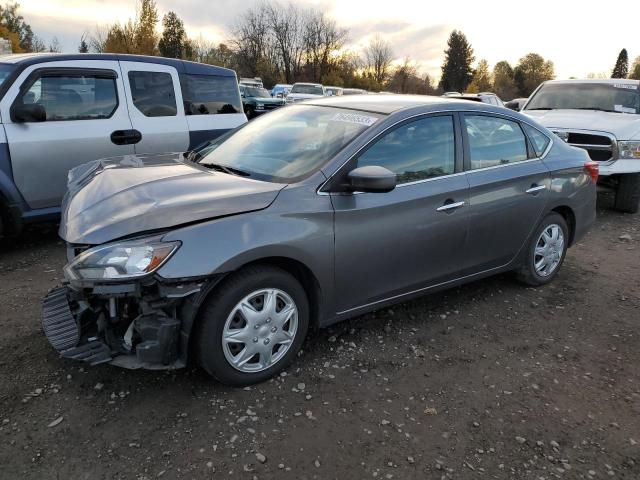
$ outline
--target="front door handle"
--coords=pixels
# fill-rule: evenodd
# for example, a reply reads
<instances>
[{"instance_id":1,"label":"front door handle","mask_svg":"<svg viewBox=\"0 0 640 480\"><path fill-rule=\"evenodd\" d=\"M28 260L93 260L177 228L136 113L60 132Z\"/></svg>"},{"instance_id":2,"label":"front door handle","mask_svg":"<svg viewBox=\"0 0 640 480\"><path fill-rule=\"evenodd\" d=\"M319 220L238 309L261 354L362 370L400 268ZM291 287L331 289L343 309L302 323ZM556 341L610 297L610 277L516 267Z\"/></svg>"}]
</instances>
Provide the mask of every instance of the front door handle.
<instances>
[{"instance_id":1,"label":"front door handle","mask_svg":"<svg viewBox=\"0 0 640 480\"><path fill-rule=\"evenodd\" d=\"M547 188L545 185L539 185L533 184L529 189L525 191L525 193L534 195L538 192Z\"/></svg>"},{"instance_id":2,"label":"front door handle","mask_svg":"<svg viewBox=\"0 0 640 480\"><path fill-rule=\"evenodd\" d=\"M111 133L110 137L112 142L117 145L127 145L136 144L142 140L142 136L141 132L135 129L130 129L126 130L117 130Z\"/></svg>"},{"instance_id":3,"label":"front door handle","mask_svg":"<svg viewBox=\"0 0 640 480\"><path fill-rule=\"evenodd\" d=\"M439 212L449 212L464 206L466 202L462 201L458 202L448 201L448 203L446 203L436 209Z\"/></svg>"}]
</instances>

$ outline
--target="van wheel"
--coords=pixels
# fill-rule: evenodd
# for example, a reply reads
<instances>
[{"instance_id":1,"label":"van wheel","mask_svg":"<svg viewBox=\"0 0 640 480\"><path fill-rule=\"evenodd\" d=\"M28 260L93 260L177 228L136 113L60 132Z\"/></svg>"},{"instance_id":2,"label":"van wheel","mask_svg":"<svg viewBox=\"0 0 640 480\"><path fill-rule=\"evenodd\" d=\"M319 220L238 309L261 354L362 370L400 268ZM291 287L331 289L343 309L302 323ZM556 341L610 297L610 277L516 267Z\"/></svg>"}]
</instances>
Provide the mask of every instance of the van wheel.
<instances>
[{"instance_id":1,"label":"van wheel","mask_svg":"<svg viewBox=\"0 0 640 480\"><path fill-rule=\"evenodd\" d=\"M270 266L255 266L243 269L231 275L212 293L203 306L199 320L199 328L197 341L200 364L208 373L224 384L235 386L245 386L265 381L279 372L291 363L300 349L307 333L309 321L309 308L306 293L298 281L286 271Z\"/></svg>"},{"instance_id":2,"label":"van wheel","mask_svg":"<svg viewBox=\"0 0 640 480\"><path fill-rule=\"evenodd\" d=\"M640 208L640 173L634 173L632 174L624 174L619 177L619 181L616 192L614 205L616 210L627 213L637 213Z\"/></svg>"},{"instance_id":3,"label":"van wheel","mask_svg":"<svg viewBox=\"0 0 640 480\"><path fill-rule=\"evenodd\" d=\"M254 116L253 110L248 106L244 108L244 110L248 120L252 119Z\"/></svg>"},{"instance_id":4,"label":"van wheel","mask_svg":"<svg viewBox=\"0 0 640 480\"><path fill-rule=\"evenodd\" d=\"M529 286L539 286L551 282L557 274L565 258L568 246L569 232L565 219L557 213L551 213L545 217L531 238L527 248L525 263L518 272L518 279Z\"/></svg>"}]
</instances>

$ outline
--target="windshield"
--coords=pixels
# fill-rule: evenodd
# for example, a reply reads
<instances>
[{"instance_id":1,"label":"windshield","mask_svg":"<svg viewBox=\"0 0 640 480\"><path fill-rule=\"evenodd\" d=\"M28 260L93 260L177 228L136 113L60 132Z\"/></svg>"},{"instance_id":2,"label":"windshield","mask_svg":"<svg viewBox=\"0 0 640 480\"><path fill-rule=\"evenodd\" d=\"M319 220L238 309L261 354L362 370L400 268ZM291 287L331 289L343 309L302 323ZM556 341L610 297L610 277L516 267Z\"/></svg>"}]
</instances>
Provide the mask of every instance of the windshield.
<instances>
[{"instance_id":1,"label":"windshield","mask_svg":"<svg viewBox=\"0 0 640 480\"><path fill-rule=\"evenodd\" d=\"M282 183L294 183L317 171L340 150L379 119L379 115L342 109L304 105L293 105L285 108L276 110L247 124L213 145L212 150L205 154L199 161L201 165L213 168L223 167L231 171L240 172L254 179Z\"/></svg>"},{"instance_id":2,"label":"windshield","mask_svg":"<svg viewBox=\"0 0 640 480\"><path fill-rule=\"evenodd\" d=\"M14 71L15 67L15 66L11 64L0 64L0 88L4 83L8 76Z\"/></svg>"},{"instance_id":3,"label":"windshield","mask_svg":"<svg viewBox=\"0 0 640 480\"><path fill-rule=\"evenodd\" d=\"M320 95L320 96L324 95L323 89L321 86L309 85L298 85L293 85L291 92L292 93Z\"/></svg>"},{"instance_id":4,"label":"windshield","mask_svg":"<svg viewBox=\"0 0 640 480\"><path fill-rule=\"evenodd\" d=\"M592 83L568 83L566 84L547 84L542 86L526 106L526 110L582 109L587 110L598 110L622 113L640 114L640 91L637 85L625 83L616 84Z\"/></svg>"},{"instance_id":5,"label":"windshield","mask_svg":"<svg viewBox=\"0 0 640 480\"><path fill-rule=\"evenodd\" d=\"M269 93L266 89L262 88L250 87L245 87L244 92L246 97L256 97L261 98L270 97Z\"/></svg>"}]
</instances>

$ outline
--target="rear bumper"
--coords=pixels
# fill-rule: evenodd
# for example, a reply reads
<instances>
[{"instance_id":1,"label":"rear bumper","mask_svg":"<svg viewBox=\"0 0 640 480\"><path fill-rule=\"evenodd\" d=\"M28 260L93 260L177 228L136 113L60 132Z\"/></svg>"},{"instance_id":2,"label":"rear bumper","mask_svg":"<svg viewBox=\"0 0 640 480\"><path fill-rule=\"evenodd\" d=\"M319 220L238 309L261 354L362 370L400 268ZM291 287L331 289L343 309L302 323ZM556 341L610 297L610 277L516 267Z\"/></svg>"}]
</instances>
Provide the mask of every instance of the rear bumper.
<instances>
[{"instance_id":1,"label":"rear bumper","mask_svg":"<svg viewBox=\"0 0 640 480\"><path fill-rule=\"evenodd\" d=\"M597 192L596 185L589 186L588 194L584 196L584 201L577 204L574 210L575 218L575 232L574 232L572 244L574 244L582 239L592 227L596 220L596 212Z\"/></svg>"},{"instance_id":2,"label":"rear bumper","mask_svg":"<svg viewBox=\"0 0 640 480\"><path fill-rule=\"evenodd\" d=\"M187 361L189 340L202 283L183 284L168 286L153 280L145 284L125 284L79 288L68 285L51 290L43 300L42 323L45 336L62 357L83 361L92 365L108 363L127 368L172 369L184 367Z\"/></svg>"}]
</instances>

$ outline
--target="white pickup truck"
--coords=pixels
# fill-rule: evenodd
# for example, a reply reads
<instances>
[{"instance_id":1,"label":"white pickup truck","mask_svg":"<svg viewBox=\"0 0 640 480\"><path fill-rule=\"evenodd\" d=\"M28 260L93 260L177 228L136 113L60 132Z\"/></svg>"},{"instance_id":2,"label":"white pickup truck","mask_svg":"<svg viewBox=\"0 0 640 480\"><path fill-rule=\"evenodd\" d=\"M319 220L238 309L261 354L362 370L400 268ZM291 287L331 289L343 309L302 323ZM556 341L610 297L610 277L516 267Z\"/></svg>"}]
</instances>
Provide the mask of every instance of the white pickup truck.
<instances>
[{"instance_id":1,"label":"white pickup truck","mask_svg":"<svg viewBox=\"0 0 640 480\"><path fill-rule=\"evenodd\" d=\"M615 208L620 211L631 213L637 213L640 207L640 80L606 79L604 80L583 80L549 81L544 83L531 95L522 112L536 120L551 130L563 140L574 146L586 149L592 160L599 162L600 184L615 190Z\"/></svg>"}]
</instances>

